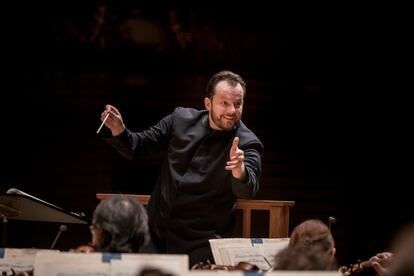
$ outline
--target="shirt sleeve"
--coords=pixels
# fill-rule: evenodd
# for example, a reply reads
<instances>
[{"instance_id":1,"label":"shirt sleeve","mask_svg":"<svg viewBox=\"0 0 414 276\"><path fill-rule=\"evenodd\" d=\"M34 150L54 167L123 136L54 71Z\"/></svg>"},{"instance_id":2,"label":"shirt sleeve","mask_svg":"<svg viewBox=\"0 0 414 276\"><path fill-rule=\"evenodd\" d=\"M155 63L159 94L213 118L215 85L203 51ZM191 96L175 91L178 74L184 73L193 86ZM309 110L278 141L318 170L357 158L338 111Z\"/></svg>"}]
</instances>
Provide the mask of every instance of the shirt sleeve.
<instances>
[{"instance_id":1,"label":"shirt sleeve","mask_svg":"<svg viewBox=\"0 0 414 276\"><path fill-rule=\"evenodd\" d=\"M261 156L263 149L262 145L258 143L258 144L249 145L242 149L244 152L244 161L246 172L246 180L243 182L231 176L233 194L238 198L242 198L247 199L251 198L255 196L259 189L259 180L261 173Z\"/></svg>"},{"instance_id":2,"label":"shirt sleeve","mask_svg":"<svg viewBox=\"0 0 414 276\"><path fill-rule=\"evenodd\" d=\"M171 114L162 119L155 125L146 130L138 132L133 132L127 128L120 135L108 138L102 138L107 142L119 152L123 156L126 158L131 159L133 158L135 154L153 153L157 153L167 148L171 131L172 123L172 118Z\"/></svg>"}]
</instances>

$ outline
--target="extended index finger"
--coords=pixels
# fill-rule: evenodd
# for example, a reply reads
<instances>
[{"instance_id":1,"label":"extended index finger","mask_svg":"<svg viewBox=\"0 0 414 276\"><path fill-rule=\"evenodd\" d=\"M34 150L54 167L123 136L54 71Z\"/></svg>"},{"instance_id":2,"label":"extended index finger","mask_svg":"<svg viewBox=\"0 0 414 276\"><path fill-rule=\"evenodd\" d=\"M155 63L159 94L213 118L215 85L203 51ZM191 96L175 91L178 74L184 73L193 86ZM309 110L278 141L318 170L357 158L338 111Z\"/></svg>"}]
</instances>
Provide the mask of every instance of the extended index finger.
<instances>
[{"instance_id":1,"label":"extended index finger","mask_svg":"<svg viewBox=\"0 0 414 276\"><path fill-rule=\"evenodd\" d=\"M237 150L239 142L239 137L235 137L233 141L231 149L231 153L234 153L235 154Z\"/></svg>"}]
</instances>

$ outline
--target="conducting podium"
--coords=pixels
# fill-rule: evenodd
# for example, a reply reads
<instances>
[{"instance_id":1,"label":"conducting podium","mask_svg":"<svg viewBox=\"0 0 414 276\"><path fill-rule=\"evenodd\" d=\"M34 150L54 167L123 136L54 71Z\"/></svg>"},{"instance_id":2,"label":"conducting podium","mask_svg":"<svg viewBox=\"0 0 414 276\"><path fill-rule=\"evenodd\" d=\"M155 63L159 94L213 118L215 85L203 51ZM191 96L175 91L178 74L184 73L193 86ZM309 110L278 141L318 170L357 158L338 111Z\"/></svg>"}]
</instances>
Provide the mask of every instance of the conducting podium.
<instances>
[{"instance_id":1,"label":"conducting podium","mask_svg":"<svg viewBox=\"0 0 414 276\"><path fill-rule=\"evenodd\" d=\"M243 228L242 232L243 238L250 238L251 234L251 210L263 210L269 212L269 238L284 238L289 236L289 208L293 206L296 202L292 201L263 200L257 200L237 199L236 204L236 209L242 210L243 214ZM144 195L126 194L126 195L134 198L142 204L147 205L150 198L150 195ZM103 200L111 197L113 194L96 193L97 199Z\"/></svg>"}]
</instances>

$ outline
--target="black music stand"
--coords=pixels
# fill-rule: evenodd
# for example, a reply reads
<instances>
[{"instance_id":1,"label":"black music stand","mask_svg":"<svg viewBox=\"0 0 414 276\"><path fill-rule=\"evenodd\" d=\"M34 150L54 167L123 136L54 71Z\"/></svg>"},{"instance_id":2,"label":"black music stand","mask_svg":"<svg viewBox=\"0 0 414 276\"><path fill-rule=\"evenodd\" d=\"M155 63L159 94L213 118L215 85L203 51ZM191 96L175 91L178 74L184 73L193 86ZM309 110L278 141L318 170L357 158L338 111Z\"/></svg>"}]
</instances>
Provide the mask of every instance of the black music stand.
<instances>
[{"instance_id":1,"label":"black music stand","mask_svg":"<svg viewBox=\"0 0 414 276\"><path fill-rule=\"evenodd\" d=\"M51 222L81 224L85 224L89 223L85 220L84 215L68 211L35 197L14 188L10 188L6 194L0 195L0 216L3 221L3 245L5 245L6 224L8 219Z\"/></svg>"}]
</instances>

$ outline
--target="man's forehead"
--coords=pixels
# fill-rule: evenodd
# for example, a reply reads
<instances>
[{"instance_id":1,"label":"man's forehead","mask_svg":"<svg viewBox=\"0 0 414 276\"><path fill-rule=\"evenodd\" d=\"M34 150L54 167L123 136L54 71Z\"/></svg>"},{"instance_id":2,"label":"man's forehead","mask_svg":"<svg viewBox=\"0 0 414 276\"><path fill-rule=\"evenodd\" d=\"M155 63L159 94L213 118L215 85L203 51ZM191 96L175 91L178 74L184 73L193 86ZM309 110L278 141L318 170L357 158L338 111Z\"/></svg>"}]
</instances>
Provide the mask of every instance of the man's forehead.
<instances>
[{"instance_id":1,"label":"man's forehead","mask_svg":"<svg viewBox=\"0 0 414 276\"><path fill-rule=\"evenodd\" d=\"M231 86L230 84L226 83L218 83L218 86L217 84L216 89L215 94L220 97L242 97L244 92L240 84L239 83L235 86Z\"/></svg>"}]
</instances>

